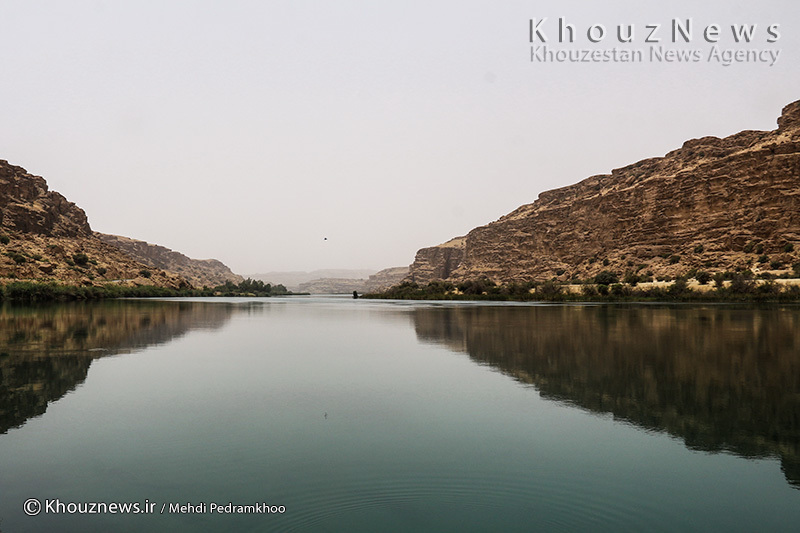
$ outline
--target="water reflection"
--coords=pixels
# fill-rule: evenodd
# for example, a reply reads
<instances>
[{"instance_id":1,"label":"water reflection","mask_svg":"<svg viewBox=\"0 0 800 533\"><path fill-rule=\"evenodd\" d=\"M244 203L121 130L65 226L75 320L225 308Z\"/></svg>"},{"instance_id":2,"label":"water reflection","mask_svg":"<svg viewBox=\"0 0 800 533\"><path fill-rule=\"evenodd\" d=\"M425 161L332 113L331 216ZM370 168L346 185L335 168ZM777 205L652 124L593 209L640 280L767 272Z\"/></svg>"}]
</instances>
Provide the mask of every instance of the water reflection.
<instances>
[{"instance_id":1,"label":"water reflection","mask_svg":"<svg viewBox=\"0 0 800 533\"><path fill-rule=\"evenodd\" d=\"M193 329L212 329L221 327L228 321L234 309L252 310L250 306L240 307L215 303L138 301L110 301L33 307L0 307L0 435L23 424L30 418L41 415L46 411L48 404L60 398L83 382L93 359L110 355L134 351L149 346L162 344L181 336Z\"/></svg>"},{"instance_id":2,"label":"water reflection","mask_svg":"<svg viewBox=\"0 0 800 533\"><path fill-rule=\"evenodd\" d=\"M791 485L800 489L800 337L800 308L769 308L618 306L455 307L418 307L413 314L418 338L464 352L477 362L490 365L522 382L534 385L543 397L565 402L594 412L612 415L648 430L665 431L683 440L689 448L711 452L728 451L744 457L780 457L783 472Z\"/></svg>"}]
</instances>

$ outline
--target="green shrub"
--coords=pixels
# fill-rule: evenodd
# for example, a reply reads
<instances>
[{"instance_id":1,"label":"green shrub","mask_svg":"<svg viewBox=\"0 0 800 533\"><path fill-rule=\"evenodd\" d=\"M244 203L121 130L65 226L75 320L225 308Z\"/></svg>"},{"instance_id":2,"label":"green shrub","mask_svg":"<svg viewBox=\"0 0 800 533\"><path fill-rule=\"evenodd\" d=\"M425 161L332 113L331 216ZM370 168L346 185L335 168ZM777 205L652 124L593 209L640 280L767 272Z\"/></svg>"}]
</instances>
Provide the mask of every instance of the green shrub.
<instances>
[{"instance_id":1,"label":"green shrub","mask_svg":"<svg viewBox=\"0 0 800 533\"><path fill-rule=\"evenodd\" d=\"M630 285L631 286L635 286L641 281L640 277L636 274L631 272L627 272L623 278L623 282Z\"/></svg>"},{"instance_id":2,"label":"green shrub","mask_svg":"<svg viewBox=\"0 0 800 533\"><path fill-rule=\"evenodd\" d=\"M18 264L22 264L26 263L27 259L26 260L25 256L20 253L13 251L5 254L9 257L16 263Z\"/></svg>"},{"instance_id":3,"label":"green shrub","mask_svg":"<svg viewBox=\"0 0 800 533\"><path fill-rule=\"evenodd\" d=\"M711 274L705 271L700 271L696 273L695 278L698 282L698 283L702 285L706 285L712 279Z\"/></svg>"},{"instance_id":4,"label":"green shrub","mask_svg":"<svg viewBox=\"0 0 800 533\"><path fill-rule=\"evenodd\" d=\"M98 274L102 276L106 274L107 270L105 267L99 267L96 269Z\"/></svg>"},{"instance_id":5,"label":"green shrub","mask_svg":"<svg viewBox=\"0 0 800 533\"><path fill-rule=\"evenodd\" d=\"M428 283L426 290L428 293L435 294L442 294L447 293L452 291L456 288L452 283L438 280L435 280ZM251 291L255 293L259 291L255 290Z\"/></svg>"},{"instance_id":6,"label":"green shrub","mask_svg":"<svg viewBox=\"0 0 800 533\"><path fill-rule=\"evenodd\" d=\"M617 274L609 271L602 271L596 275L594 279L594 283L601 285L608 285L620 282Z\"/></svg>"},{"instance_id":7,"label":"green shrub","mask_svg":"<svg viewBox=\"0 0 800 533\"><path fill-rule=\"evenodd\" d=\"M755 245L754 250L756 254L762 254L764 250L764 246L763 243L757 243L759 244Z\"/></svg>"},{"instance_id":8,"label":"green shrub","mask_svg":"<svg viewBox=\"0 0 800 533\"><path fill-rule=\"evenodd\" d=\"M694 247L694 253L695 253L699 254L704 252L704 246L703 244L699 244Z\"/></svg>"},{"instance_id":9,"label":"green shrub","mask_svg":"<svg viewBox=\"0 0 800 533\"><path fill-rule=\"evenodd\" d=\"M754 247L754 243L751 241L744 246L743 251L746 253L750 253L752 252Z\"/></svg>"},{"instance_id":10,"label":"green shrub","mask_svg":"<svg viewBox=\"0 0 800 533\"><path fill-rule=\"evenodd\" d=\"M763 254L758 257L758 262L764 264L762 263L766 263L769 261L769 257L765 254Z\"/></svg>"},{"instance_id":11,"label":"green shrub","mask_svg":"<svg viewBox=\"0 0 800 533\"><path fill-rule=\"evenodd\" d=\"M630 294L630 288L618 283L616 283L610 286L610 293L614 296L622 297L620 296L626 296Z\"/></svg>"},{"instance_id":12,"label":"green shrub","mask_svg":"<svg viewBox=\"0 0 800 533\"><path fill-rule=\"evenodd\" d=\"M462 293L472 295L479 295L484 293L488 293L494 288L496 288L496 284L492 281L486 278L475 280L468 280L459 284L458 288Z\"/></svg>"},{"instance_id":13,"label":"green shrub","mask_svg":"<svg viewBox=\"0 0 800 533\"><path fill-rule=\"evenodd\" d=\"M793 252L794 250L794 244L792 243L786 243L783 248L783 251L787 253Z\"/></svg>"},{"instance_id":14,"label":"green shrub","mask_svg":"<svg viewBox=\"0 0 800 533\"><path fill-rule=\"evenodd\" d=\"M691 291L688 287L686 280L682 278L677 278L673 283L668 289L668 293L671 295L676 296L682 295Z\"/></svg>"},{"instance_id":15,"label":"green shrub","mask_svg":"<svg viewBox=\"0 0 800 533\"><path fill-rule=\"evenodd\" d=\"M149 270L145 269L143 269L139 271L139 275L146 278L150 278L152 274Z\"/></svg>"},{"instance_id":16,"label":"green shrub","mask_svg":"<svg viewBox=\"0 0 800 533\"><path fill-rule=\"evenodd\" d=\"M771 260L770 266L772 270L777 270L782 268L783 267L783 263L781 261L777 260L773 260L772 262Z\"/></svg>"},{"instance_id":17,"label":"green shrub","mask_svg":"<svg viewBox=\"0 0 800 533\"><path fill-rule=\"evenodd\" d=\"M780 293L780 286L773 281L769 280L769 281L759 285L755 288L756 293L761 295L774 296Z\"/></svg>"},{"instance_id":18,"label":"green shrub","mask_svg":"<svg viewBox=\"0 0 800 533\"><path fill-rule=\"evenodd\" d=\"M794 273L796 276L800 276L800 262L797 262L792 265L792 266Z\"/></svg>"},{"instance_id":19,"label":"green shrub","mask_svg":"<svg viewBox=\"0 0 800 533\"><path fill-rule=\"evenodd\" d=\"M89 260L88 256L86 254L82 253L77 253L72 255L72 260L75 264L79 266L84 267L88 264Z\"/></svg>"},{"instance_id":20,"label":"green shrub","mask_svg":"<svg viewBox=\"0 0 800 533\"><path fill-rule=\"evenodd\" d=\"M553 298L558 296L562 294L563 287L559 284L555 282L551 281L546 281L540 285L536 289L536 294L545 297L549 298Z\"/></svg>"},{"instance_id":21,"label":"green shrub","mask_svg":"<svg viewBox=\"0 0 800 533\"><path fill-rule=\"evenodd\" d=\"M674 254L669 257L669 264L677 264L680 260L680 255Z\"/></svg>"},{"instance_id":22,"label":"green shrub","mask_svg":"<svg viewBox=\"0 0 800 533\"><path fill-rule=\"evenodd\" d=\"M5 245L9 244L10 240L10 238L6 235L2 234L4 235L0 235L0 244L1 242L4 246Z\"/></svg>"},{"instance_id":23,"label":"green shrub","mask_svg":"<svg viewBox=\"0 0 800 533\"><path fill-rule=\"evenodd\" d=\"M754 282L748 279L744 276L740 274L732 276L734 277L731 280L731 284L729 288L732 293L737 294L748 294L753 292L754 288Z\"/></svg>"},{"instance_id":24,"label":"green shrub","mask_svg":"<svg viewBox=\"0 0 800 533\"><path fill-rule=\"evenodd\" d=\"M604 266L608 266L610 263L609 258L608 260L607 258L603 260L603 264Z\"/></svg>"}]
</instances>

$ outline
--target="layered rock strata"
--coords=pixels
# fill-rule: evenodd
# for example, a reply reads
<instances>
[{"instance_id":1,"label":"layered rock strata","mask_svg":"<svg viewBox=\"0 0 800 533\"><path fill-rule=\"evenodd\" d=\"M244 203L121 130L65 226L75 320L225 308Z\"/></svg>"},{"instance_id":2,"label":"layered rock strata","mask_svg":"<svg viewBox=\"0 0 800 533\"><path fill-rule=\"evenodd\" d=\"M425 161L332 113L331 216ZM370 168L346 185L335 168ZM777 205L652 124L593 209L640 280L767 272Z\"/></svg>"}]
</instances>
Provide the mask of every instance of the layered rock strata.
<instances>
[{"instance_id":1,"label":"layered rock strata","mask_svg":"<svg viewBox=\"0 0 800 533\"><path fill-rule=\"evenodd\" d=\"M647 272L653 275L677 276L695 267L715 272L745 267L755 271L783 268L798 260L800 247L800 100L784 107L776 131L744 131L725 138L707 137L686 141L682 147L661 157L647 159L602 175L596 175L570 186L541 193L535 202L523 206L496 221L474 229L464 236L418 252L406 280L424 283L437 279L456 281L486 277L497 282L587 278L603 270Z\"/></svg>"}]
</instances>

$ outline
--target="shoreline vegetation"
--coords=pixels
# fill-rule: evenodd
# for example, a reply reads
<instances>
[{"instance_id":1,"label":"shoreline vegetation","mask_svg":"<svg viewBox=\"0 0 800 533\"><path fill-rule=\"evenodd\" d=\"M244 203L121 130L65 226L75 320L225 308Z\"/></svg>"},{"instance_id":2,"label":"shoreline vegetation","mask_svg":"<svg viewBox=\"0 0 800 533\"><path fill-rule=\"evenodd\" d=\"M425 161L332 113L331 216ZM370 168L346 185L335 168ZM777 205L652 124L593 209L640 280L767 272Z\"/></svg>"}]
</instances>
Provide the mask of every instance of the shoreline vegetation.
<instances>
[{"instance_id":1,"label":"shoreline vegetation","mask_svg":"<svg viewBox=\"0 0 800 533\"><path fill-rule=\"evenodd\" d=\"M0 302L55 302L133 297L262 297L298 295L289 291L282 285L272 285L259 280L248 279L236 284L230 281L224 284L213 287L175 289L150 285L128 286L112 283L84 286L66 284L53 281L49 282L35 281L9 281L0 286Z\"/></svg>"},{"instance_id":2,"label":"shoreline vegetation","mask_svg":"<svg viewBox=\"0 0 800 533\"><path fill-rule=\"evenodd\" d=\"M715 273L695 272L670 280L653 281L628 275L621 279L617 274L607 271L601 272L593 278L583 281L574 280L565 283L552 280L541 282L525 282L498 284L487 278L459 282L435 281L422 285L412 282L404 282L383 292L366 294L360 297L370 299L521 301L568 302L588 301L593 302L800 302L800 263L794 265L794 272L778 276L765 274L755 277L751 271Z\"/></svg>"},{"instance_id":3,"label":"shoreline vegetation","mask_svg":"<svg viewBox=\"0 0 800 533\"><path fill-rule=\"evenodd\" d=\"M794 271L777 276L765 273L757 277L750 271L709 273L692 271L673 280L654 280L628 275L621 278L611 271L602 271L595 277L582 281L559 282L555 280L520 282L498 284L487 278L459 282L435 281L423 285L406 281L379 293L367 293L353 297L372 299L479 301L610 302L800 302L800 263L793 265ZM273 285L249 278L237 284L230 281L214 287L176 289L151 285L126 286L114 283L99 285L71 285L55 281L11 280L0 283L0 302L30 303L141 297L260 297L308 295L289 291L282 285Z\"/></svg>"}]
</instances>

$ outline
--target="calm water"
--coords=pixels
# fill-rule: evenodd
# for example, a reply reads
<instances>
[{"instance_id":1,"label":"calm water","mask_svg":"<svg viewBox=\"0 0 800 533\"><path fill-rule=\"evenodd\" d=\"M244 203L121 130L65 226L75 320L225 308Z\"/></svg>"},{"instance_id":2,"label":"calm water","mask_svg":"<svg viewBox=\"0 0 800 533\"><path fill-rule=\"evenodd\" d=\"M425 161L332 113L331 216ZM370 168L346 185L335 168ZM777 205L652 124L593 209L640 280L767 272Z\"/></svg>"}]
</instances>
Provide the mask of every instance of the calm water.
<instances>
[{"instance_id":1,"label":"calm water","mask_svg":"<svg viewBox=\"0 0 800 533\"><path fill-rule=\"evenodd\" d=\"M426 304L320 298L260 300L122 301L42 307L5 307L0 310L0 531L51 531L798 531L800 508L800 307ZM68 514L73 507L26 517L22 506L29 498L66 504L137 502L153 514ZM286 512L271 514L211 514L210 503L283 506ZM194 514L170 512L170 504L198 505Z\"/></svg>"}]
</instances>

